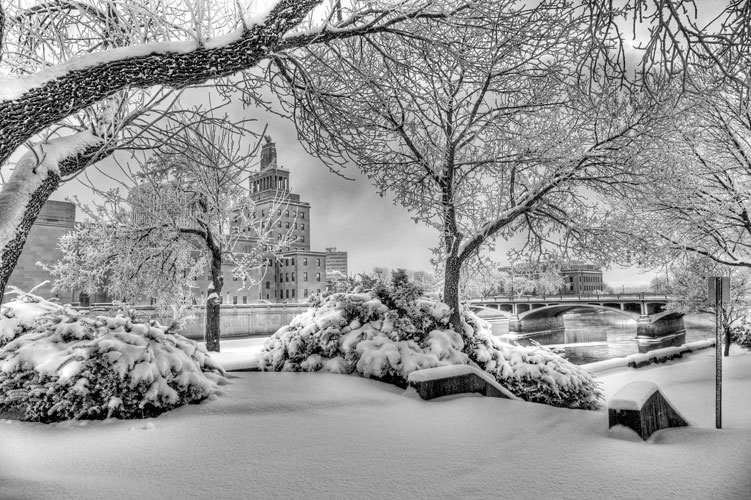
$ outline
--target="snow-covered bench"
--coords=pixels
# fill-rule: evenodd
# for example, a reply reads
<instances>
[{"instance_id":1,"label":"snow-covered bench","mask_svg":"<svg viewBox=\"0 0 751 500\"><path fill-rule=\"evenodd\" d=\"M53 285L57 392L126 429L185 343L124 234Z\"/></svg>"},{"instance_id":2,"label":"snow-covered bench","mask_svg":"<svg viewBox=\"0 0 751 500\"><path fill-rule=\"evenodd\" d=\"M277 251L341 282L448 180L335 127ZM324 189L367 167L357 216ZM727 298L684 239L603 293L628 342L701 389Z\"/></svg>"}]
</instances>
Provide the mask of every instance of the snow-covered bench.
<instances>
[{"instance_id":1,"label":"snow-covered bench","mask_svg":"<svg viewBox=\"0 0 751 500\"><path fill-rule=\"evenodd\" d=\"M608 403L609 427L611 428L616 425L623 425L635 430L644 441L654 432L663 428L686 426L688 425L684 418L674 409L666 398L661 394L657 385L647 381L636 381L626 385L618 391Z\"/></svg>"},{"instance_id":2,"label":"snow-covered bench","mask_svg":"<svg viewBox=\"0 0 751 500\"><path fill-rule=\"evenodd\" d=\"M515 400L519 399L504 387L499 384L490 374L476 367L468 365L452 365L418 370L409 374L408 379L409 385L415 388L422 399L428 400L442 396L464 393L479 393L485 396L511 399Z\"/></svg>"}]
</instances>

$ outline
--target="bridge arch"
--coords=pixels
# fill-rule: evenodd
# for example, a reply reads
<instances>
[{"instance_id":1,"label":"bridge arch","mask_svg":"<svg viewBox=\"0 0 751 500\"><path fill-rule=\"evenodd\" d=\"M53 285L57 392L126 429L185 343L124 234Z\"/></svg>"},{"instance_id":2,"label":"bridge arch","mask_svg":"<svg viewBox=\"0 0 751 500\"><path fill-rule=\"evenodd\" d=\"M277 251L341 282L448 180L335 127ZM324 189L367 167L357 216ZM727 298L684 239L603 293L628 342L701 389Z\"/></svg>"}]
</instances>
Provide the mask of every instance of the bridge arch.
<instances>
[{"instance_id":1,"label":"bridge arch","mask_svg":"<svg viewBox=\"0 0 751 500\"><path fill-rule=\"evenodd\" d=\"M638 320L641 314L622 310L614 307L602 304L584 303L567 304L556 304L548 305L525 312L518 315L519 320L540 318L547 317L557 317L576 309L586 309L601 310L619 313L631 319Z\"/></svg>"},{"instance_id":2,"label":"bridge arch","mask_svg":"<svg viewBox=\"0 0 751 500\"><path fill-rule=\"evenodd\" d=\"M482 318L485 317L478 313L486 312L491 313L498 316L502 316L503 318L508 319L511 313L511 307L506 311L499 308L486 306L482 305L470 304L469 309L477 314ZM499 304L500 307L503 304Z\"/></svg>"}]
</instances>

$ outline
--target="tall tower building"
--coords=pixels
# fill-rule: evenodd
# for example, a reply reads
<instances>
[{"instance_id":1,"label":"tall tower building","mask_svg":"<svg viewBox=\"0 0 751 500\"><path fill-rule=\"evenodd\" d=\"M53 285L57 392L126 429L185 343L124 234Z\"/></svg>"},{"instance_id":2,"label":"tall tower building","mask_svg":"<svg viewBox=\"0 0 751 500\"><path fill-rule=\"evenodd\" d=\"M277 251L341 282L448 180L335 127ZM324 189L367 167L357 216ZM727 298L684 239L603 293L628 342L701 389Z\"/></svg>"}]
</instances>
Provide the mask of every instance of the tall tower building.
<instances>
[{"instance_id":1,"label":"tall tower building","mask_svg":"<svg viewBox=\"0 0 751 500\"><path fill-rule=\"evenodd\" d=\"M280 241L286 234L290 234L292 241L289 246L265 272L261 281L258 299L263 301L284 302L304 302L312 295L326 290L327 253L322 251L311 251L311 206L290 190L290 172L277 164L277 153L275 143L267 135L261 150L260 171L249 179L250 195L255 204L255 215L262 220L268 220L271 224L272 237ZM346 262L346 252L339 252L345 255Z\"/></svg>"},{"instance_id":2,"label":"tall tower building","mask_svg":"<svg viewBox=\"0 0 751 500\"><path fill-rule=\"evenodd\" d=\"M255 204L255 216L261 220L270 220L274 239L281 240L287 233L291 234L293 241L290 246L289 250L310 250L310 203L301 201L299 195L290 192L289 171L277 165L277 156L275 143L267 135L261 151L261 160L260 171L249 179L249 189L251 198Z\"/></svg>"}]
</instances>

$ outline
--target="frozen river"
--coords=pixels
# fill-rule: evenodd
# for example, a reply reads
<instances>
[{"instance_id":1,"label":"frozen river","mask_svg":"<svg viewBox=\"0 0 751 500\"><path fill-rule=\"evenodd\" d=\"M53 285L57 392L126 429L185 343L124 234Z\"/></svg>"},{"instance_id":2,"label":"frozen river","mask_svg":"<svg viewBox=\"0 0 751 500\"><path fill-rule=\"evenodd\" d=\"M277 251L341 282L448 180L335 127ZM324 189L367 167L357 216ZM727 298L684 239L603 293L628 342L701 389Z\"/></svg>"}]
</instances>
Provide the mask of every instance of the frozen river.
<instances>
[{"instance_id":1,"label":"frozen river","mask_svg":"<svg viewBox=\"0 0 751 500\"><path fill-rule=\"evenodd\" d=\"M555 348L576 364L584 364L609 359L627 356L631 354L642 353L655 349L714 337L714 323L711 315L694 315L683 317L687 333L676 336L672 336L660 342L646 344L636 341L636 321L624 317L617 313L587 311L564 314L565 332L536 335L531 337L515 339L508 336L508 320L492 321L494 334L501 336L504 341L517 342L522 345L529 345L534 342Z\"/></svg>"}]
</instances>

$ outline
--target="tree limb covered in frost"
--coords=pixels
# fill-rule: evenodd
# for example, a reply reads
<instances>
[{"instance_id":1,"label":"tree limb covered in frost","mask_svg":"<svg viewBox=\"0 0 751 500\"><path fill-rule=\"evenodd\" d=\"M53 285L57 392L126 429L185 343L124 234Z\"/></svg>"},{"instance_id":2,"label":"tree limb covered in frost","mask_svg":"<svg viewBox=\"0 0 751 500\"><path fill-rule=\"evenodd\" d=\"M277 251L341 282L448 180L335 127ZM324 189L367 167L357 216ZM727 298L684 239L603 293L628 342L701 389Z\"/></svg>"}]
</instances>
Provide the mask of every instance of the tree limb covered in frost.
<instances>
[{"instance_id":1,"label":"tree limb covered in frost","mask_svg":"<svg viewBox=\"0 0 751 500\"><path fill-rule=\"evenodd\" d=\"M389 34L370 34L276 57L276 90L294 117L305 146L336 170L352 163L368 176L382 194L388 192L419 221L439 230L444 272L444 300L455 309L452 323L459 332L458 290L461 267L496 237L508 238L525 233L541 252L545 244L579 249L583 234L596 225L609 196L616 196L644 181L641 174L654 166L646 157L654 127L664 118L663 109L646 96L604 81L583 86L577 70L602 46L599 39L583 37L589 20L570 5L543 1L532 9L507 2L474 5L440 24L418 18L401 26L418 37L396 37Z\"/></svg>"},{"instance_id":2,"label":"tree limb covered in frost","mask_svg":"<svg viewBox=\"0 0 751 500\"><path fill-rule=\"evenodd\" d=\"M701 92L692 92L685 97L670 127L665 127L656 142L661 151L663 167L653 173L653 182L640 187L638 194L620 204L623 217L616 223L627 231L627 238L643 247L642 263L647 267L678 258L685 252L697 253L729 267L751 267L751 139L751 119L749 89L744 85L730 82L715 90L708 90L702 80L713 79L718 75L693 75L691 80Z\"/></svg>"},{"instance_id":3,"label":"tree limb covered in frost","mask_svg":"<svg viewBox=\"0 0 751 500\"><path fill-rule=\"evenodd\" d=\"M224 1L180 2L106 2L57 0L37 3L21 1L0 12L0 122L0 173L13 164L8 160L29 141L45 142L60 124L65 125L71 115L89 109L93 118L98 118L97 106L124 92L128 94L155 86L179 89L237 73L253 67L276 51L293 49L299 45L356 36L375 30L386 31L393 29L402 20L423 16L438 18L444 15L442 2L435 0L402 0L395 2L354 2L342 13L341 7L334 21L330 16L324 24L318 20L316 9L323 0L282 0L271 2L268 10L249 17L241 2ZM10 274L25 240L28 225L17 218L0 228L0 267ZM40 208L59 182L42 180L49 188L43 191L23 190L29 198L20 202L31 212L24 218L33 222ZM79 157L77 172L84 171L91 163ZM7 280L0 274L0 295ZM4 184L0 198L9 195ZM120 106L126 116L133 109ZM90 130L99 132L93 125Z\"/></svg>"},{"instance_id":4,"label":"tree limb covered in frost","mask_svg":"<svg viewBox=\"0 0 751 500\"><path fill-rule=\"evenodd\" d=\"M637 53L629 55L639 58L639 73L644 76L654 72L661 72L681 82L683 90L694 91L692 80L695 75L707 71L717 72L713 86L728 82L747 87L751 86L748 76L748 69L751 65L751 4L746 0L736 0L718 3L692 0L587 0L583 7L588 13L593 27L605 28L621 39L620 50L621 72L625 75L628 67L624 44L633 45ZM627 24L631 24L631 43L626 38L624 29Z\"/></svg>"}]
</instances>

